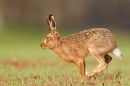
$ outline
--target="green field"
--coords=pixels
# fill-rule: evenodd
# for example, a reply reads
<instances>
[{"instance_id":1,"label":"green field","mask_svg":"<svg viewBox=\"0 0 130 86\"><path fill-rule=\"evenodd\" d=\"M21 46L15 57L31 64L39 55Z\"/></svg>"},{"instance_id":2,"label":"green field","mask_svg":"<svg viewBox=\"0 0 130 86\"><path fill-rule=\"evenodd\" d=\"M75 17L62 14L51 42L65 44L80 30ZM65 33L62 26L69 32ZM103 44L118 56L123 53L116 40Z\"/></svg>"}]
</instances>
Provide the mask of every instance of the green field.
<instances>
[{"instance_id":1,"label":"green field","mask_svg":"<svg viewBox=\"0 0 130 86\"><path fill-rule=\"evenodd\" d=\"M71 63L68 63L59 58L55 53L50 50L42 50L40 47L40 43L43 36L48 32L47 28L38 27L36 26L11 25L7 25L2 29L0 29L0 86L87 86L129 86L130 84L129 79L130 81L130 52L129 54L130 46L130 35L124 32L120 31L118 32L114 31L115 34L117 39L118 45L118 46L121 50L123 54L123 58L124 59L120 60L112 54L110 55L114 58L113 59L110 63L107 69L102 72L101 74L90 79L86 77L84 78L80 78L77 66ZM93 69L98 63L94 57L90 56L86 58L86 66L89 71ZM62 36L64 36L74 32L79 31L77 30L73 31L73 29L64 33L65 31L58 29L58 32L62 34Z\"/></svg>"}]
</instances>

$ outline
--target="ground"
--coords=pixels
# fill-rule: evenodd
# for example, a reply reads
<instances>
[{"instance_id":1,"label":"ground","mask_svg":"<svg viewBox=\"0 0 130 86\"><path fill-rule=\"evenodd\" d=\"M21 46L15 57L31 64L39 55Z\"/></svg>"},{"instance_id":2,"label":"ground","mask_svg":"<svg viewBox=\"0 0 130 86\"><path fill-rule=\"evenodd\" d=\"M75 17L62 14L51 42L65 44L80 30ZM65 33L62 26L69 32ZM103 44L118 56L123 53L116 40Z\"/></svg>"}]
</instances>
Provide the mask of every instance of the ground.
<instances>
[{"instance_id":1,"label":"ground","mask_svg":"<svg viewBox=\"0 0 130 86\"><path fill-rule=\"evenodd\" d=\"M83 78L79 76L78 70L74 64L67 63L59 59L57 60L61 62L57 62L54 58L52 60L54 61L49 61L49 59L44 60L43 58L33 58L35 59L26 58L19 59L13 58L8 58L1 61L0 62L0 86L15 86L19 85L20 86L80 86L87 86L85 85L92 86L125 86L129 85L130 76L129 71L125 70L118 70L118 67L113 65L117 70L115 69L111 69L112 67L111 67L107 69L103 72L96 76L92 78L85 77ZM93 59L88 59L88 61L86 61L88 64L89 68L93 67L97 64L96 60L92 61L89 61ZM112 65L111 63L110 66L112 66Z\"/></svg>"}]
</instances>

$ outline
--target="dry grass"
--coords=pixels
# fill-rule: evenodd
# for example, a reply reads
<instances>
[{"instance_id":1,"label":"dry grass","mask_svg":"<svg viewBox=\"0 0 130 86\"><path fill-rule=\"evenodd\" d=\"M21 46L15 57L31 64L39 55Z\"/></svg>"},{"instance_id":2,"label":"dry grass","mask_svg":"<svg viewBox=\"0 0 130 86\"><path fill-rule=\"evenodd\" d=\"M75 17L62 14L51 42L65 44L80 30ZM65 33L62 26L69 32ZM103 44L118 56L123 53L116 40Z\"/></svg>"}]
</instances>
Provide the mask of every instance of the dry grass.
<instances>
[{"instance_id":1,"label":"dry grass","mask_svg":"<svg viewBox=\"0 0 130 86\"><path fill-rule=\"evenodd\" d=\"M78 71L75 65L65 63L60 60L59 59L60 63L55 60L49 62L49 59L45 61L45 60L41 58L36 59L25 59L27 58L22 59L18 59L8 58L9 59L2 60L0 63L0 79L0 85L3 86L41 86L87 86L85 85L90 86L126 86L129 84L130 76L129 71L120 71L115 69L115 71L108 72L108 71L103 72L100 74L92 78L83 77L85 78L83 78L78 75ZM91 67L94 67L96 65L90 62L91 61L87 61Z\"/></svg>"}]
</instances>

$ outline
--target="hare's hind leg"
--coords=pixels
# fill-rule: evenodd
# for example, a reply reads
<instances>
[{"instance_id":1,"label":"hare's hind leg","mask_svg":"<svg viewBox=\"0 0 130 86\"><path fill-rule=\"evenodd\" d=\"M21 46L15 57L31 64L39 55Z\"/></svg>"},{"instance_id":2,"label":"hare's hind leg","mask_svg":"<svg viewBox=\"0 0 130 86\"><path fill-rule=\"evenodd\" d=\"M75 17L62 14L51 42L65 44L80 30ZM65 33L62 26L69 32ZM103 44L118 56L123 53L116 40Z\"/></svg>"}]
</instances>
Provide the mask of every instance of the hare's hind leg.
<instances>
[{"instance_id":1,"label":"hare's hind leg","mask_svg":"<svg viewBox=\"0 0 130 86\"><path fill-rule=\"evenodd\" d=\"M112 59L112 57L107 54L107 55L104 56L106 64L107 63L108 64Z\"/></svg>"},{"instance_id":2,"label":"hare's hind leg","mask_svg":"<svg viewBox=\"0 0 130 86\"><path fill-rule=\"evenodd\" d=\"M103 70L107 68L108 64L106 64L110 62L110 57L108 55L98 54L96 50L95 52L93 48L93 50L90 49L91 54L98 60L99 64L97 67L96 67L91 71L87 73L86 72L86 76L91 77L98 73L102 72Z\"/></svg>"}]
</instances>

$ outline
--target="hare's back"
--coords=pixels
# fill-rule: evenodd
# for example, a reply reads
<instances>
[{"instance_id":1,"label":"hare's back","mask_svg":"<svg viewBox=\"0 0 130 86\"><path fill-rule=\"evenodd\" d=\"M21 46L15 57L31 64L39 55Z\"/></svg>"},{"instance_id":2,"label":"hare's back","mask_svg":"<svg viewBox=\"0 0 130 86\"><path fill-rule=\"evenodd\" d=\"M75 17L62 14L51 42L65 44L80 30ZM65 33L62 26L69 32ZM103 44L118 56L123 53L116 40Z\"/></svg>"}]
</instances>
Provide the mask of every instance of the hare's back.
<instances>
[{"instance_id":1,"label":"hare's back","mask_svg":"<svg viewBox=\"0 0 130 86\"><path fill-rule=\"evenodd\" d=\"M100 43L104 42L105 43L112 42L116 42L115 39L114 33L113 35L108 29L102 28L93 28L91 29L84 30L74 34L70 35L66 37L62 38L62 42L63 41L66 43L72 43L70 42L74 43L73 42L77 44L84 44L82 45L87 44L91 44L95 43L95 42L99 44Z\"/></svg>"},{"instance_id":2,"label":"hare's back","mask_svg":"<svg viewBox=\"0 0 130 86\"><path fill-rule=\"evenodd\" d=\"M114 33L113 35L112 32L110 30L103 28L93 28L95 29L91 28L93 29L83 30L85 31L82 31L86 33L86 37L89 39L91 40L89 41L99 41L103 42L104 41L109 41L107 40L111 41L109 40L114 41L115 39Z\"/></svg>"},{"instance_id":3,"label":"hare's back","mask_svg":"<svg viewBox=\"0 0 130 86\"><path fill-rule=\"evenodd\" d=\"M89 45L95 47L96 48L100 48L98 49L103 48L109 50L111 50L116 47L116 40L114 34L111 34L113 33L109 30L104 28L94 28L96 29L92 29L84 30L84 31L86 34L86 39L89 40Z\"/></svg>"}]
</instances>

